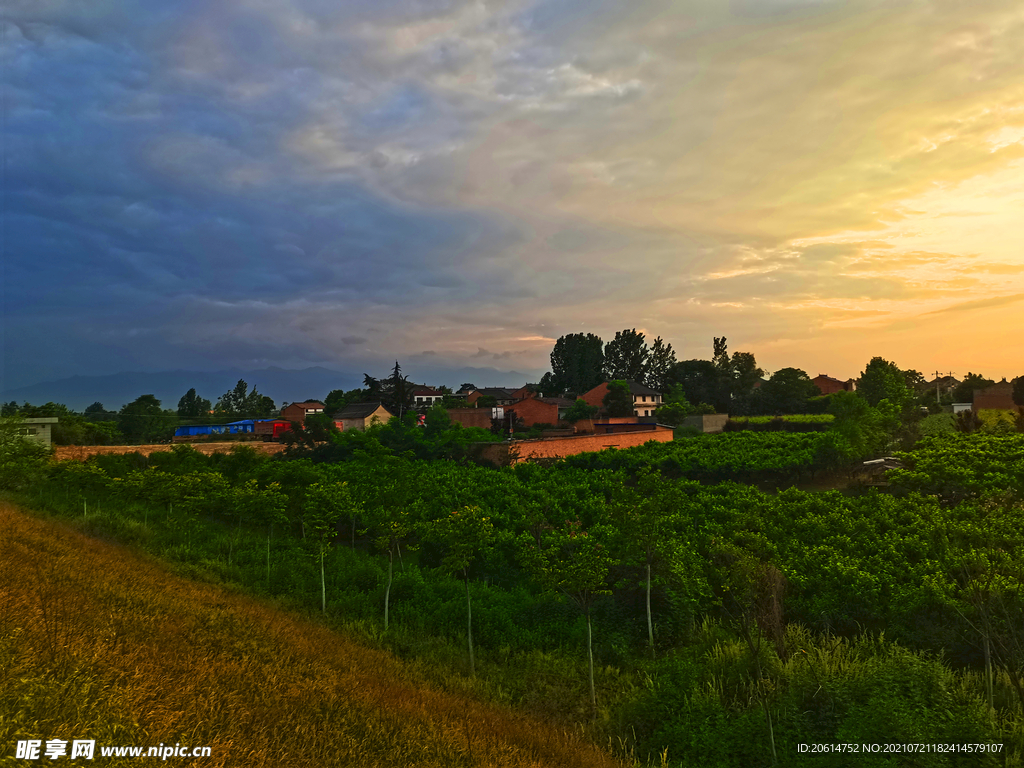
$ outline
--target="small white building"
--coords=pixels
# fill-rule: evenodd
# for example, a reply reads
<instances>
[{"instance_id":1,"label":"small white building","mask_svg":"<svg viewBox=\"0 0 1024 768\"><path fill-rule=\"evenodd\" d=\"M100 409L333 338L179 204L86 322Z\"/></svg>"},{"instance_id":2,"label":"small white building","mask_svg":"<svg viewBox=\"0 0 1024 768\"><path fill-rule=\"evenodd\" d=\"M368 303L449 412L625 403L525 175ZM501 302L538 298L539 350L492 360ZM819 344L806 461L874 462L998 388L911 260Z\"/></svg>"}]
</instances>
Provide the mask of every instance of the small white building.
<instances>
[{"instance_id":1,"label":"small white building","mask_svg":"<svg viewBox=\"0 0 1024 768\"><path fill-rule=\"evenodd\" d=\"M20 425L19 430L22 435L35 440L48 447L52 445L52 426L58 423L58 417L40 417L36 418L24 418L20 420Z\"/></svg>"}]
</instances>

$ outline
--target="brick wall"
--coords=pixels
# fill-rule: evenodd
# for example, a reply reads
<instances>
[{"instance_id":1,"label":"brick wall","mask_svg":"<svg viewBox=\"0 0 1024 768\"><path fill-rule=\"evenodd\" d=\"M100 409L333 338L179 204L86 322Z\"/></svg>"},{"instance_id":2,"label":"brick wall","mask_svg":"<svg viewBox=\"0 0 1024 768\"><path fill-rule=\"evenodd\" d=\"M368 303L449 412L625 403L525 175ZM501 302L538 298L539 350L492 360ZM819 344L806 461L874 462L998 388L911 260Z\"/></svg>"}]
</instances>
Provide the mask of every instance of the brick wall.
<instances>
[{"instance_id":1,"label":"brick wall","mask_svg":"<svg viewBox=\"0 0 1024 768\"><path fill-rule=\"evenodd\" d=\"M514 411L527 427L540 423L545 423L554 425L558 423L558 405L551 403L546 403L534 398L530 398L515 403L511 406L506 406L506 412L509 408Z\"/></svg>"},{"instance_id":2,"label":"brick wall","mask_svg":"<svg viewBox=\"0 0 1024 768\"><path fill-rule=\"evenodd\" d=\"M1004 381L983 389L975 390L973 398L973 410L977 411L984 409L1016 410L1018 406L1012 400L1012 383Z\"/></svg>"},{"instance_id":3,"label":"brick wall","mask_svg":"<svg viewBox=\"0 0 1024 768\"><path fill-rule=\"evenodd\" d=\"M150 444L148 445L118 446L56 446L54 450L55 456L58 460L84 460L90 456L98 454L120 454L134 452L147 456L155 452L166 452L171 450L171 446L166 444ZM199 452L207 455L219 452L228 452L237 445L244 445L252 448L261 453L273 454L284 450L286 446L279 443L247 442L224 442L222 443L205 443L191 444L191 447Z\"/></svg>"},{"instance_id":4,"label":"brick wall","mask_svg":"<svg viewBox=\"0 0 1024 768\"><path fill-rule=\"evenodd\" d=\"M600 451L609 448L625 449L642 445L650 441L669 442L673 440L673 430L669 428L660 428L653 431L636 432L605 435L588 435L524 441L516 441L512 443L479 444L474 454L478 457L500 466L508 464L510 446L518 454L517 461L545 458L558 458L586 452Z\"/></svg>"},{"instance_id":5,"label":"brick wall","mask_svg":"<svg viewBox=\"0 0 1024 768\"><path fill-rule=\"evenodd\" d=\"M452 422L458 423L464 427L478 427L490 429L491 425L491 408L462 408L460 409L449 409L448 414Z\"/></svg>"}]
</instances>

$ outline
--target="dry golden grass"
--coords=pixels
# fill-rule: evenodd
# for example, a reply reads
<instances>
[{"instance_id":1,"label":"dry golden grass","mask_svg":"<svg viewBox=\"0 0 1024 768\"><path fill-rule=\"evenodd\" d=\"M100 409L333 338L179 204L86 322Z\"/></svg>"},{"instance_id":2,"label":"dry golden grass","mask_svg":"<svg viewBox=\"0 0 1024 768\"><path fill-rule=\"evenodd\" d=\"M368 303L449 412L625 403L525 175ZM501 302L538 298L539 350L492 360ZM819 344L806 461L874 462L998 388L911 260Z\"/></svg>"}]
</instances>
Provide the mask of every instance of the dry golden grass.
<instances>
[{"instance_id":1,"label":"dry golden grass","mask_svg":"<svg viewBox=\"0 0 1024 768\"><path fill-rule=\"evenodd\" d=\"M582 738L470 698L430 688L388 653L363 647L330 630L217 586L189 582L124 547L96 541L59 522L36 519L0 502L0 679L0 762L12 756L16 739L97 739L97 744L149 746L177 743L212 747L211 758L170 758L177 765L272 767L319 765L398 766L622 766L618 761Z\"/></svg>"}]
</instances>

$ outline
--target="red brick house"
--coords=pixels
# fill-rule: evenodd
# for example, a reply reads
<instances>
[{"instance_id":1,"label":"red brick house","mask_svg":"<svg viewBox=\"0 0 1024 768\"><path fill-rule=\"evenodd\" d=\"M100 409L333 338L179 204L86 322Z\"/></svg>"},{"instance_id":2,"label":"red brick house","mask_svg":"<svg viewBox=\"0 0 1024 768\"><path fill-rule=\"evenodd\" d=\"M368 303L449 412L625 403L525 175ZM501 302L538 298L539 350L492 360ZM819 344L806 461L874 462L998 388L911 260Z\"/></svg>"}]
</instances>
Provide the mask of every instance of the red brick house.
<instances>
[{"instance_id":1,"label":"red brick house","mask_svg":"<svg viewBox=\"0 0 1024 768\"><path fill-rule=\"evenodd\" d=\"M1013 384L1004 378L1001 382L983 389L974 390L972 408L975 412L986 409L1013 410L1018 410L1017 404L1013 402L1012 395Z\"/></svg>"},{"instance_id":2,"label":"red brick house","mask_svg":"<svg viewBox=\"0 0 1024 768\"><path fill-rule=\"evenodd\" d=\"M818 387L822 395L827 395L842 391L855 391L855 381L851 379L845 381L839 380L824 374L820 374L811 381Z\"/></svg>"},{"instance_id":3,"label":"red brick house","mask_svg":"<svg viewBox=\"0 0 1024 768\"><path fill-rule=\"evenodd\" d=\"M653 416L655 410L663 405L663 398L660 392L637 382L628 380L627 384L633 397L634 412L637 417ZM581 396L589 405L604 409L603 401L608 392L608 382L604 382Z\"/></svg>"},{"instance_id":4,"label":"red brick house","mask_svg":"<svg viewBox=\"0 0 1024 768\"><path fill-rule=\"evenodd\" d=\"M554 397L550 398L544 397L528 397L514 403L510 408L524 425L528 427L538 424L548 424L555 425L564 418L565 412L573 405L573 401L566 398Z\"/></svg>"},{"instance_id":5,"label":"red brick house","mask_svg":"<svg viewBox=\"0 0 1024 768\"><path fill-rule=\"evenodd\" d=\"M307 401L309 402L292 403L281 409L281 418L294 422L304 423L306 416L314 414L323 414L325 408L324 404L316 401Z\"/></svg>"}]
</instances>

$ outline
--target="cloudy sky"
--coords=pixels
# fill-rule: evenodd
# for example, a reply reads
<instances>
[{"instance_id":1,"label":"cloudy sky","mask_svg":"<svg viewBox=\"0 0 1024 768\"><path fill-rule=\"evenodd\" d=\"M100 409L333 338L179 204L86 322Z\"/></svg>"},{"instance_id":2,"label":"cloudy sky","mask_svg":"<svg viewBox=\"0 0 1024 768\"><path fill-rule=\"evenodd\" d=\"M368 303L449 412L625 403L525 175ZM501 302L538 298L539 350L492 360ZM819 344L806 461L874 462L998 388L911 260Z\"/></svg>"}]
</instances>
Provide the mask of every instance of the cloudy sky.
<instances>
[{"instance_id":1,"label":"cloudy sky","mask_svg":"<svg viewBox=\"0 0 1024 768\"><path fill-rule=\"evenodd\" d=\"M1015 377L1024 370L1024 10L1018 2L838 2L830 0L542 0L491 2L352 0L6 0L2 25L4 371L7 388L68 375L185 368L327 365L338 369L466 365L541 374L556 337L581 330L608 338L632 326L671 342L681 359L710 357L712 336L728 336L731 351L751 351L769 371L790 365L846 379L877 354L910 368Z\"/></svg>"}]
</instances>

